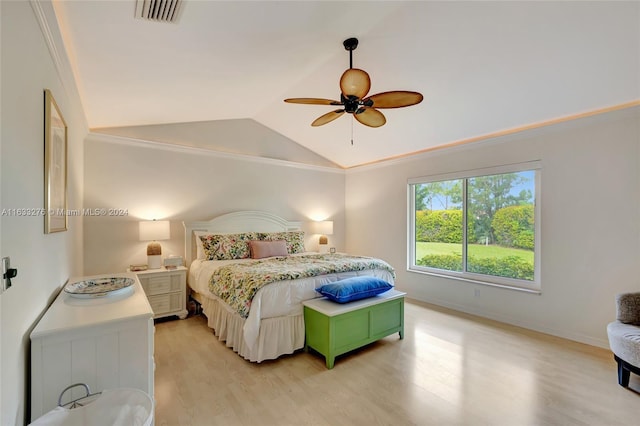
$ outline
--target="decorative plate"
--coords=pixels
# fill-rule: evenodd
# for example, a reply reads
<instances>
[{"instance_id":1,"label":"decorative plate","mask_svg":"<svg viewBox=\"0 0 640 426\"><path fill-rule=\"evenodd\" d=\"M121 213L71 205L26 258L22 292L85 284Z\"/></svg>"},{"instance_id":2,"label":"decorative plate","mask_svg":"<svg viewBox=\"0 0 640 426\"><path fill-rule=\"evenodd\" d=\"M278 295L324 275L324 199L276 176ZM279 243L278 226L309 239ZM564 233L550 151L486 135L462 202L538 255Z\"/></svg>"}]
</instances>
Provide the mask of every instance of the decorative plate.
<instances>
[{"instance_id":1,"label":"decorative plate","mask_svg":"<svg viewBox=\"0 0 640 426\"><path fill-rule=\"evenodd\" d=\"M98 278L79 281L67 284L64 288L64 291L72 297L81 298L94 298L119 294L130 290L130 288L135 282L133 279L124 277L106 277L104 278Z\"/></svg>"}]
</instances>

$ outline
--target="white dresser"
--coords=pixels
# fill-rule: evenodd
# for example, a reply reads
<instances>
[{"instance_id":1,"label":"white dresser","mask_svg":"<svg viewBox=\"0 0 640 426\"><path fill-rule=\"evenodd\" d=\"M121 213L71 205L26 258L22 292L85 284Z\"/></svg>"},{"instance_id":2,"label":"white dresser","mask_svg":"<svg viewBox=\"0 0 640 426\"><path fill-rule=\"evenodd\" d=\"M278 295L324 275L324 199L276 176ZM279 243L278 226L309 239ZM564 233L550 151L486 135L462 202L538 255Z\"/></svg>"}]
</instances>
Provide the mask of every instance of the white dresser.
<instances>
[{"instance_id":1,"label":"white dresser","mask_svg":"<svg viewBox=\"0 0 640 426\"><path fill-rule=\"evenodd\" d=\"M153 358L154 338L153 312L137 276L131 272L88 277L71 278L70 283L87 279L102 277L129 277L135 281L132 291L122 294L91 299L74 298L62 291L41 319L31 334L31 422L55 408L61 391L73 383L87 383L92 392L124 387L141 389L153 398L154 376L154 362ZM73 398L83 396L84 391L79 388L69 395Z\"/></svg>"}]
</instances>

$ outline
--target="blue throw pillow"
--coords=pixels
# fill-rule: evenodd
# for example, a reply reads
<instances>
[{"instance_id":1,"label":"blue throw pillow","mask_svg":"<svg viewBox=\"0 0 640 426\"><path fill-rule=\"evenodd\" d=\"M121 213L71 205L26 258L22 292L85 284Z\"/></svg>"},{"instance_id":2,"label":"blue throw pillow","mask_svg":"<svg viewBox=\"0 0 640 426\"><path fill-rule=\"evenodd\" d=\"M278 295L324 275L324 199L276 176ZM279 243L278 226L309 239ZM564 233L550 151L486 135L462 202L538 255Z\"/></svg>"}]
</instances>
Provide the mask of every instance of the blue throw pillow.
<instances>
[{"instance_id":1,"label":"blue throw pillow","mask_svg":"<svg viewBox=\"0 0 640 426\"><path fill-rule=\"evenodd\" d=\"M359 276L327 284L315 290L331 300L340 303L345 303L374 296L389 290L394 287L384 280L370 276Z\"/></svg>"}]
</instances>

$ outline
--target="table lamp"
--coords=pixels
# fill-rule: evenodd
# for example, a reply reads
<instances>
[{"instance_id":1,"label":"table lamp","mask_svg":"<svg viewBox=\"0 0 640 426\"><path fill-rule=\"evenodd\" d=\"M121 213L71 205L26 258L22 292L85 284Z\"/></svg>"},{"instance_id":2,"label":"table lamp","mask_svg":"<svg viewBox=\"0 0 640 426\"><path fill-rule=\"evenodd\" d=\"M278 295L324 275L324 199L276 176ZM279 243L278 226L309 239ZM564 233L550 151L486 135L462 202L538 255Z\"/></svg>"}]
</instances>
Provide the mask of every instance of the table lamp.
<instances>
[{"instance_id":1,"label":"table lamp","mask_svg":"<svg viewBox=\"0 0 640 426\"><path fill-rule=\"evenodd\" d=\"M315 223L314 230L316 234L320 234L319 241L319 252L324 253L328 253L328 239L327 235L333 235L333 221L319 221Z\"/></svg>"},{"instance_id":2,"label":"table lamp","mask_svg":"<svg viewBox=\"0 0 640 426\"><path fill-rule=\"evenodd\" d=\"M161 221L154 220L152 221L143 221L139 222L139 241L151 241L147 247L148 269L160 269L162 264L161 245L156 241L163 240L168 240L170 237L170 222L165 220Z\"/></svg>"}]
</instances>

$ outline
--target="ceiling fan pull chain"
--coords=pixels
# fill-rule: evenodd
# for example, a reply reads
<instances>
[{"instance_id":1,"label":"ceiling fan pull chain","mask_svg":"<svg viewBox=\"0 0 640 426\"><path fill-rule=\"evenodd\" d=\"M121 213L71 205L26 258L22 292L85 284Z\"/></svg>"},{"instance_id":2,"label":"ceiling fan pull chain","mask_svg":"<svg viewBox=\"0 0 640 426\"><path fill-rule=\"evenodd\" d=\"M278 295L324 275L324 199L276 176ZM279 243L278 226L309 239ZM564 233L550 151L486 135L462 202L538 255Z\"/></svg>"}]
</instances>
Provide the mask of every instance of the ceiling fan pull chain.
<instances>
[{"instance_id":1,"label":"ceiling fan pull chain","mask_svg":"<svg viewBox=\"0 0 640 426\"><path fill-rule=\"evenodd\" d=\"M351 144L353 147L353 118L351 121Z\"/></svg>"}]
</instances>

